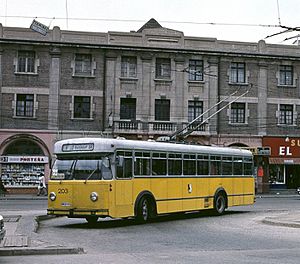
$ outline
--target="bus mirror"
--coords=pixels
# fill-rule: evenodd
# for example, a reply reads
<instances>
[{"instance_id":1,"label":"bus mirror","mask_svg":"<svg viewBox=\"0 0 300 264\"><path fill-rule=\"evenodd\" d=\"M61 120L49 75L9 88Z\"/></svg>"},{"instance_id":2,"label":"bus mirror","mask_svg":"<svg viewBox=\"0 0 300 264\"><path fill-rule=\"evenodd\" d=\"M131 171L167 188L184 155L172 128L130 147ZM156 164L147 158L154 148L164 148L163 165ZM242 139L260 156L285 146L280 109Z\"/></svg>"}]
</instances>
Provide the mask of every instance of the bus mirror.
<instances>
[{"instance_id":1,"label":"bus mirror","mask_svg":"<svg viewBox=\"0 0 300 264\"><path fill-rule=\"evenodd\" d=\"M117 156L116 159L116 165L120 167L122 167L124 162L124 157L122 156Z\"/></svg>"}]
</instances>

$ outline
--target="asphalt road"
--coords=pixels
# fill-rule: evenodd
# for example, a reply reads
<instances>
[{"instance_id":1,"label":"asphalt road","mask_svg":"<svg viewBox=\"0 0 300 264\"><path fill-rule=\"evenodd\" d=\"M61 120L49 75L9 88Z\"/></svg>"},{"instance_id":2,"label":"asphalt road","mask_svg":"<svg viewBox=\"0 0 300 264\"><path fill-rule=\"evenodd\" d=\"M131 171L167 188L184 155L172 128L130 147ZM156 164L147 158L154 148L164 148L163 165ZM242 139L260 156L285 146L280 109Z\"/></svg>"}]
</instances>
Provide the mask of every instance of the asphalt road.
<instances>
[{"instance_id":1,"label":"asphalt road","mask_svg":"<svg viewBox=\"0 0 300 264\"><path fill-rule=\"evenodd\" d=\"M86 253L78 255L24 256L20 257L1 257L0 263L20 263L21 259L23 264L41 263L132 263L257 263L281 263L300 263L300 229L267 225L261 222L265 217L279 214L294 210L300 210L300 197L292 196L288 198L258 198L254 206L237 207L231 208L222 216L218 217L212 216L204 212L189 214L180 214L160 217L151 223L143 225L138 225L132 220L114 220L106 219L99 221L95 226L89 226L85 220L79 219L57 218L41 222L37 237L41 243L71 247L83 247ZM3 208L12 207L16 210L31 207L39 210L46 205L45 201L32 201L32 206L29 201L17 201L4 205L1 200L0 213Z\"/></svg>"}]
</instances>

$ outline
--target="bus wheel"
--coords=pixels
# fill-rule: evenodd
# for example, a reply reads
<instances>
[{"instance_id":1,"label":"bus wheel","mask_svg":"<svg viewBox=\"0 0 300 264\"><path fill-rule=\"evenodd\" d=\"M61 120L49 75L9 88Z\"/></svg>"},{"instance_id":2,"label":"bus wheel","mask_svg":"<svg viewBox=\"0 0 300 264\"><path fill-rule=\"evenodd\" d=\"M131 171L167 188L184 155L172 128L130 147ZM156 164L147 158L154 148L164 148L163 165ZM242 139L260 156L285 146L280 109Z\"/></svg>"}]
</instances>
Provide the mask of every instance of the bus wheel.
<instances>
[{"instance_id":1,"label":"bus wheel","mask_svg":"<svg viewBox=\"0 0 300 264\"><path fill-rule=\"evenodd\" d=\"M226 199L224 195L225 194L219 193L215 196L214 201L214 213L217 215L222 215L224 212L226 208Z\"/></svg>"},{"instance_id":2,"label":"bus wheel","mask_svg":"<svg viewBox=\"0 0 300 264\"><path fill-rule=\"evenodd\" d=\"M137 221L140 223L145 223L145 222L149 221L150 217L151 206L149 201L146 197L142 197L139 202L137 210Z\"/></svg>"},{"instance_id":3,"label":"bus wheel","mask_svg":"<svg viewBox=\"0 0 300 264\"><path fill-rule=\"evenodd\" d=\"M92 225L97 223L98 219L98 217L96 216L90 216L86 217L86 219L88 223L88 224Z\"/></svg>"}]
</instances>

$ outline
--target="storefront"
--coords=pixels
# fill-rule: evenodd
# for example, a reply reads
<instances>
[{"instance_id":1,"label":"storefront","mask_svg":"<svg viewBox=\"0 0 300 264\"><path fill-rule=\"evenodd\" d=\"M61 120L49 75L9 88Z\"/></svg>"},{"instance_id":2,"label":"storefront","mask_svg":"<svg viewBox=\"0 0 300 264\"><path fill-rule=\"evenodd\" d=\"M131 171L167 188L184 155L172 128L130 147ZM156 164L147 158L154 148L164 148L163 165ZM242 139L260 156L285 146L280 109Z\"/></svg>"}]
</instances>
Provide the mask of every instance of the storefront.
<instances>
[{"instance_id":1,"label":"storefront","mask_svg":"<svg viewBox=\"0 0 300 264\"><path fill-rule=\"evenodd\" d=\"M1 168L1 178L3 185L7 188L36 188L38 184L38 178L42 175L41 174L45 175L45 166L48 162L48 156L0 156Z\"/></svg>"},{"instance_id":2,"label":"storefront","mask_svg":"<svg viewBox=\"0 0 300 264\"><path fill-rule=\"evenodd\" d=\"M271 151L271 154L269 158L269 180L271 189L294 189L300 186L300 138L278 137L263 137L263 146L270 147Z\"/></svg>"},{"instance_id":3,"label":"storefront","mask_svg":"<svg viewBox=\"0 0 300 264\"><path fill-rule=\"evenodd\" d=\"M49 159L50 155L46 146L38 137L31 135L26 135L22 134L9 137L2 144L2 150L0 156L0 178L6 190L10 193L36 193L39 179L42 174L46 176L46 180L49 173Z\"/></svg>"}]
</instances>

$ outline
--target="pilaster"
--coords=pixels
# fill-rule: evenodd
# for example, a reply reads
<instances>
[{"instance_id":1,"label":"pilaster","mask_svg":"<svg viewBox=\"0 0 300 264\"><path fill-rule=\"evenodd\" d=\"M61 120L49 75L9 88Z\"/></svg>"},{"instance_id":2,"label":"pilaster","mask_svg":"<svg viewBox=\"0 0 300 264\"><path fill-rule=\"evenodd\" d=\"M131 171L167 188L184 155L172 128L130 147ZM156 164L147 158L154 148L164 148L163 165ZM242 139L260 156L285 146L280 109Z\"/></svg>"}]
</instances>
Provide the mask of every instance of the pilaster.
<instances>
[{"instance_id":1,"label":"pilaster","mask_svg":"<svg viewBox=\"0 0 300 264\"><path fill-rule=\"evenodd\" d=\"M59 121L58 116L59 110L59 106L60 84L61 62L61 52L59 48L57 47L52 47L50 50L51 59L50 63L49 76L49 100L48 121L48 129L57 130L58 130L59 126Z\"/></svg>"}]
</instances>

